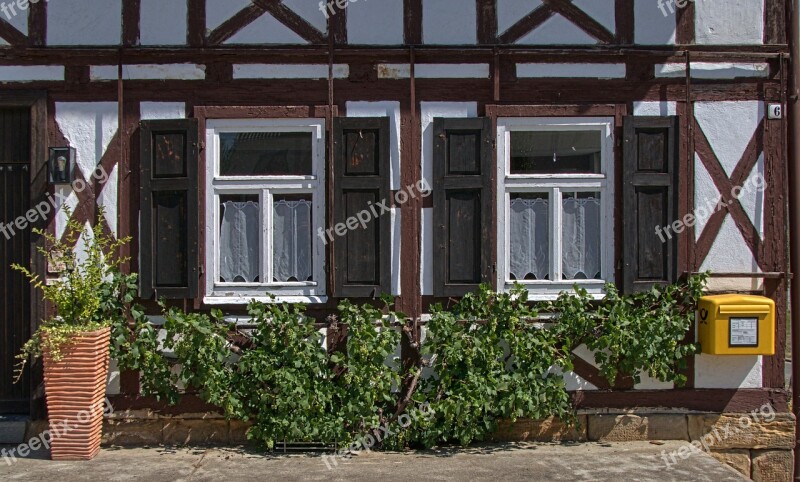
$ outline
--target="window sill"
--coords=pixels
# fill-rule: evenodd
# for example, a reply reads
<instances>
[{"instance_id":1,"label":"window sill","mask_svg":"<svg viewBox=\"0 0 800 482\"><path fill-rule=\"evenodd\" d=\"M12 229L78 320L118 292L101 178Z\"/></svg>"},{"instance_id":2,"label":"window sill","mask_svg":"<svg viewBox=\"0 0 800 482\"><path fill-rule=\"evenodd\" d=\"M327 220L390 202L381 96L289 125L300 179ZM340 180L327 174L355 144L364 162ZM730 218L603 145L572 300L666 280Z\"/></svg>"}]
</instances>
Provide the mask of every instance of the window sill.
<instances>
[{"instance_id":1,"label":"window sill","mask_svg":"<svg viewBox=\"0 0 800 482\"><path fill-rule=\"evenodd\" d=\"M543 281L535 282L520 282L518 283L529 291L529 301L555 301L561 293L566 292L574 294L574 286L576 285L586 290L590 298L597 300L601 300L605 298L606 294L604 288L607 281L599 280L586 281L550 282ZM505 285L505 290L509 291L514 287L514 283L507 281Z\"/></svg>"},{"instance_id":2,"label":"window sill","mask_svg":"<svg viewBox=\"0 0 800 482\"><path fill-rule=\"evenodd\" d=\"M281 295L271 298L264 296L252 296L243 295L239 296L207 296L202 299L205 305L246 305L255 300L259 302L268 303L314 304L318 304L327 303L329 297L325 296L288 295Z\"/></svg>"}]
</instances>

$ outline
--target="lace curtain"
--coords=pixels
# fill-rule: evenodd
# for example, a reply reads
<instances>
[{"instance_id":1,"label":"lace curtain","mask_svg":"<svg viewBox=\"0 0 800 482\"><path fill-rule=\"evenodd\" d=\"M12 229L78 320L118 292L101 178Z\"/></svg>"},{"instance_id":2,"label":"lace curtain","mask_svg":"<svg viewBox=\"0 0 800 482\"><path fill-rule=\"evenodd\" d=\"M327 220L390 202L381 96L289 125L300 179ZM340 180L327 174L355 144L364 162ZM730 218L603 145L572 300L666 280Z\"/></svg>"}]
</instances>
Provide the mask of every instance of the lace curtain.
<instances>
[{"instance_id":1,"label":"lace curtain","mask_svg":"<svg viewBox=\"0 0 800 482\"><path fill-rule=\"evenodd\" d=\"M258 202L237 202L229 201L222 204L222 220L220 234L220 276L223 282L258 282L260 275L259 231L260 227L260 210Z\"/></svg>"},{"instance_id":2,"label":"lace curtain","mask_svg":"<svg viewBox=\"0 0 800 482\"><path fill-rule=\"evenodd\" d=\"M601 279L601 273L601 234L601 209L600 198L569 198L563 199L562 230L562 270L564 279Z\"/></svg>"},{"instance_id":3,"label":"lace curtain","mask_svg":"<svg viewBox=\"0 0 800 482\"><path fill-rule=\"evenodd\" d=\"M510 200L510 275L512 280L543 280L550 279L550 272L549 200L545 199L528 199L519 198Z\"/></svg>"},{"instance_id":4,"label":"lace curtain","mask_svg":"<svg viewBox=\"0 0 800 482\"><path fill-rule=\"evenodd\" d=\"M550 265L549 200L545 199L519 199L511 199L510 210L510 279L515 280L551 280ZM563 198L562 213L562 274L564 279L599 279L601 275L600 231L601 227L601 204L599 198Z\"/></svg>"},{"instance_id":5,"label":"lace curtain","mask_svg":"<svg viewBox=\"0 0 800 482\"><path fill-rule=\"evenodd\" d=\"M273 282L312 281L312 235L311 230L312 202L305 200L292 201L280 200L273 203L273 241L274 245L273 274Z\"/></svg>"}]
</instances>

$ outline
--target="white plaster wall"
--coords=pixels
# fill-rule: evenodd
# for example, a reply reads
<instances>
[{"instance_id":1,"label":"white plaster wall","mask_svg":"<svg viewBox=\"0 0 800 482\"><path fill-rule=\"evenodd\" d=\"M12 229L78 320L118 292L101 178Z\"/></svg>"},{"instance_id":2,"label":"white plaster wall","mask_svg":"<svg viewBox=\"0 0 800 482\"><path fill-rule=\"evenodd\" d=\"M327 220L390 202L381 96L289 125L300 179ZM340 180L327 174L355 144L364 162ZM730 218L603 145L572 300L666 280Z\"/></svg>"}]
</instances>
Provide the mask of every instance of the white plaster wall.
<instances>
[{"instance_id":1,"label":"white plaster wall","mask_svg":"<svg viewBox=\"0 0 800 482\"><path fill-rule=\"evenodd\" d=\"M573 3L612 33L616 33L616 11L615 0L574 0Z\"/></svg>"},{"instance_id":2,"label":"white plaster wall","mask_svg":"<svg viewBox=\"0 0 800 482\"><path fill-rule=\"evenodd\" d=\"M433 208L423 208L421 216L421 236L420 257L421 261L420 282L420 291L423 296L432 296L434 292L434 282L433 253L434 249L433 240L434 235L433 216Z\"/></svg>"},{"instance_id":3,"label":"white plaster wall","mask_svg":"<svg viewBox=\"0 0 800 482\"><path fill-rule=\"evenodd\" d=\"M6 12L0 13L0 18L10 24L22 33L27 35L28 31L28 24L29 8L21 9L18 6L16 2L7 1L6 4L8 8Z\"/></svg>"},{"instance_id":4,"label":"white plaster wall","mask_svg":"<svg viewBox=\"0 0 800 482\"><path fill-rule=\"evenodd\" d=\"M206 26L209 31L214 30L241 10L248 6L252 2L249 0L216 0L216 1L206 1Z\"/></svg>"},{"instance_id":5,"label":"white plaster wall","mask_svg":"<svg viewBox=\"0 0 800 482\"><path fill-rule=\"evenodd\" d=\"M19 82L42 81L64 81L64 66L0 66L0 82Z\"/></svg>"},{"instance_id":6,"label":"white plaster wall","mask_svg":"<svg viewBox=\"0 0 800 482\"><path fill-rule=\"evenodd\" d=\"M725 79L748 78L767 78L770 72L768 63L743 63L723 62L719 63L703 62L692 62L690 67L692 78L699 79ZM656 78L684 78L686 75L686 63L668 63L666 64L656 64L654 69Z\"/></svg>"},{"instance_id":7,"label":"white plaster wall","mask_svg":"<svg viewBox=\"0 0 800 482\"><path fill-rule=\"evenodd\" d=\"M705 166L697 155L695 155L695 191L694 195L695 201L695 215L696 219L695 230L695 239L699 239L710 217L716 209L717 202L720 198L720 193Z\"/></svg>"},{"instance_id":8,"label":"white plaster wall","mask_svg":"<svg viewBox=\"0 0 800 482\"><path fill-rule=\"evenodd\" d=\"M764 116L764 104L759 101L728 101L724 102L695 102L695 116L699 125L704 132L727 174L731 176L738 162L741 158L755 131Z\"/></svg>"},{"instance_id":9,"label":"white plaster wall","mask_svg":"<svg viewBox=\"0 0 800 482\"><path fill-rule=\"evenodd\" d=\"M64 0L48 2L47 15L47 45L117 45L121 44L122 26L122 13L121 0Z\"/></svg>"},{"instance_id":10,"label":"white plaster wall","mask_svg":"<svg viewBox=\"0 0 800 482\"><path fill-rule=\"evenodd\" d=\"M652 0L634 0L634 41L636 44L649 45L671 45L676 43L676 20L677 16L666 7L667 2L664 3L665 6L663 10L659 8L657 3Z\"/></svg>"},{"instance_id":11,"label":"white plaster wall","mask_svg":"<svg viewBox=\"0 0 800 482\"><path fill-rule=\"evenodd\" d=\"M161 120L182 119L186 118L186 104L182 102L140 102L140 120Z\"/></svg>"},{"instance_id":12,"label":"white plaster wall","mask_svg":"<svg viewBox=\"0 0 800 482\"><path fill-rule=\"evenodd\" d=\"M677 115L677 103L674 101L639 101L634 102L633 111L633 116L673 116Z\"/></svg>"},{"instance_id":13,"label":"white plaster wall","mask_svg":"<svg viewBox=\"0 0 800 482\"><path fill-rule=\"evenodd\" d=\"M477 64L415 64L415 78L421 79L426 78L434 79L437 78L481 78L486 79L490 77L490 64L482 63ZM411 72L410 64L378 64L378 78L383 79L399 79L410 78Z\"/></svg>"},{"instance_id":14,"label":"white plaster wall","mask_svg":"<svg viewBox=\"0 0 800 482\"><path fill-rule=\"evenodd\" d=\"M185 45L187 38L187 0L141 0L140 41L141 45Z\"/></svg>"},{"instance_id":15,"label":"white plaster wall","mask_svg":"<svg viewBox=\"0 0 800 482\"><path fill-rule=\"evenodd\" d=\"M517 22L542 5L542 0L498 0L497 5L498 29L498 33L502 34Z\"/></svg>"},{"instance_id":16,"label":"white plaster wall","mask_svg":"<svg viewBox=\"0 0 800 482\"><path fill-rule=\"evenodd\" d=\"M109 360L109 365L106 386L106 395L117 395L121 393L120 384L120 378L121 374L116 360L113 359Z\"/></svg>"},{"instance_id":17,"label":"white plaster wall","mask_svg":"<svg viewBox=\"0 0 800 482\"><path fill-rule=\"evenodd\" d=\"M695 118L729 178L733 173L751 139L764 117L764 104L759 101L732 101L728 102L695 102ZM700 268L717 272L760 272L758 265L731 215L727 215L707 257ZM695 226L695 236L699 239L721 195L697 153L695 159L695 214L698 220ZM763 188L763 153L750 175L739 198L743 208L763 237L764 197ZM761 284L760 280L714 279L712 289L757 289Z\"/></svg>"},{"instance_id":18,"label":"white plaster wall","mask_svg":"<svg viewBox=\"0 0 800 482\"><path fill-rule=\"evenodd\" d=\"M327 79L329 74L329 69L327 64L235 64L233 67L233 79ZM333 69L333 77L336 79L347 79L349 76L349 64L334 64Z\"/></svg>"},{"instance_id":19,"label":"white plaster wall","mask_svg":"<svg viewBox=\"0 0 800 482\"><path fill-rule=\"evenodd\" d=\"M324 13L320 10L319 4L319 0L315 1L305 0L283 0L283 3L301 17L318 30L324 34L327 32L327 18Z\"/></svg>"},{"instance_id":20,"label":"white plaster wall","mask_svg":"<svg viewBox=\"0 0 800 482\"><path fill-rule=\"evenodd\" d=\"M728 214L708 254L699 271L709 271L722 273L739 272L749 273L761 271L750 249L747 245L733 218ZM756 280L745 280L747 284L756 283Z\"/></svg>"},{"instance_id":21,"label":"white plaster wall","mask_svg":"<svg viewBox=\"0 0 800 482\"><path fill-rule=\"evenodd\" d=\"M623 78L626 76L626 64L577 63L519 63L516 67L518 77L527 78L598 78L602 79Z\"/></svg>"},{"instance_id":22,"label":"white plaster wall","mask_svg":"<svg viewBox=\"0 0 800 482\"><path fill-rule=\"evenodd\" d=\"M356 45L360 44L369 45L391 45L402 44L404 40L403 31L403 3L395 0L362 0L355 3L350 3L347 9L347 19L348 43Z\"/></svg>"},{"instance_id":23,"label":"white plaster wall","mask_svg":"<svg viewBox=\"0 0 800 482\"><path fill-rule=\"evenodd\" d=\"M114 102L74 103L55 103L55 120L70 145L76 149L76 164L86 180L92 179L93 173L102 158L118 129L118 104ZM114 168L102 190L99 201L106 209L106 220L112 229L116 231L118 184ZM60 236L66 228L66 217L60 208L56 217L56 231ZM68 195L68 204L74 206L77 200L74 193ZM64 195L71 191L70 187L61 188Z\"/></svg>"},{"instance_id":24,"label":"white plaster wall","mask_svg":"<svg viewBox=\"0 0 800 482\"><path fill-rule=\"evenodd\" d=\"M204 80L206 75L205 72L205 65L191 64L141 64L137 65L124 65L122 73L123 79L128 80ZM90 79L93 81L116 81L119 75L118 66L110 65L90 66Z\"/></svg>"},{"instance_id":25,"label":"white plaster wall","mask_svg":"<svg viewBox=\"0 0 800 482\"><path fill-rule=\"evenodd\" d=\"M391 208L390 214L391 218L391 244L392 248L391 263L391 283L392 295L399 296L402 294L401 287L401 265L400 261L402 252L402 238L401 234L402 226L402 213L400 209L395 208Z\"/></svg>"},{"instance_id":26,"label":"white plaster wall","mask_svg":"<svg viewBox=\"0 0 800 482\"><path fill-rule=\"evenodd\" d=\"M695 388L731 389L748 388L762 388L762 356L729 355L717 356L702 354L695 357Z\"/></svg>"},{"instance_id":27,"label":"white plaster wall","mask_svg":"<svg viewBox=\"0 0 800 482\"><path fill-rule=\"evenodd\" d=\"M556 14L530 33L520 39L517 43L521 44L538 45L590 45L597 44L598 41L566 19L563 16Z\"/></svg>"},{"instance_id":28,"label":"white plaster wall","mask_svg":"<svg viewBox=\"0 0 800 482\"><path fill-rule=\"evenodd\" d=\"M697 44L763 44L764 8L764 0L702 0L695 2L696 19L695 24L695 39Z\"/></svg>"},{"instance_id":29,"label":"white plaster wall","mask_svg":"<svg viewBox=\"0 0 800 482\"><path fill-rule=\"evenodd\" d=\"M265 13L260 17L224 42L224 44L307 44L308 42L269 14Z\"/></svg>"},{"instance_id":30,"label":"white plaster wall","mask_svg":"<svg viewBox=\"0 0 800 482\"><path fill-rule=\"evenodd\" d=\"M423 43L428 44L468 45L477 43L477 8L475 2L459 0L423 0Z\"/></svg>"}]
</instances>

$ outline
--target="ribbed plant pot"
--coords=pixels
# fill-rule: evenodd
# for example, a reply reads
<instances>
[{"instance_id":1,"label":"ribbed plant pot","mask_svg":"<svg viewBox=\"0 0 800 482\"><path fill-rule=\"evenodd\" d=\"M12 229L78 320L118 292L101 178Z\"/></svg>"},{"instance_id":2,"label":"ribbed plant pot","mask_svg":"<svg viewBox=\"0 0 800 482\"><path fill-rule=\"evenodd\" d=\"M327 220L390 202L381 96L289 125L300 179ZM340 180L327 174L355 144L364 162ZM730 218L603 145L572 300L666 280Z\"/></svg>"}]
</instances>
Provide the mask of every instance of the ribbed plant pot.
<instances>
[{"instance_id":1,"label":"ribbed plant pot","mask_svg":"<svg viewBox=\"0 0 800 482\"><path fill-rule=\"evenodd\" d=\"M102 431L104 403L109 361L110 327L95 331L83 333L73 336L70 343L61 349L63 357L58 363L46 352L43 357L44 365L45 391L49 419L51 455L53 460L89 460L95 457L99 451Z\"/></svg>"}]
</instances>

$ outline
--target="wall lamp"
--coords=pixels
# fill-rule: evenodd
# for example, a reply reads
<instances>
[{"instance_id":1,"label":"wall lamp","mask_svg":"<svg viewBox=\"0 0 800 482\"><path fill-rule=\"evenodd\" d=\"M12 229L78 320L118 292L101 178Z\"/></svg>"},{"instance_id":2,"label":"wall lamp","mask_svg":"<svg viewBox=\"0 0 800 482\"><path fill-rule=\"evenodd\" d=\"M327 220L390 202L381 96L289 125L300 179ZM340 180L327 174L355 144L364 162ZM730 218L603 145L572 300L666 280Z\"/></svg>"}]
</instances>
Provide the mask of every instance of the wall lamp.
<instances>
[{"instance_id":1,"label":"wall lamp","mask_svg":"<svg viewBox=\"0 0 800 482\"><path fill-rule=\"evenodd\" d=\"M69 147L50 147L49 152L48 168L49 174L49 182L54 185L72 184L76 158L76 152L75 148Z\"/></svg>"}]
</instances>

